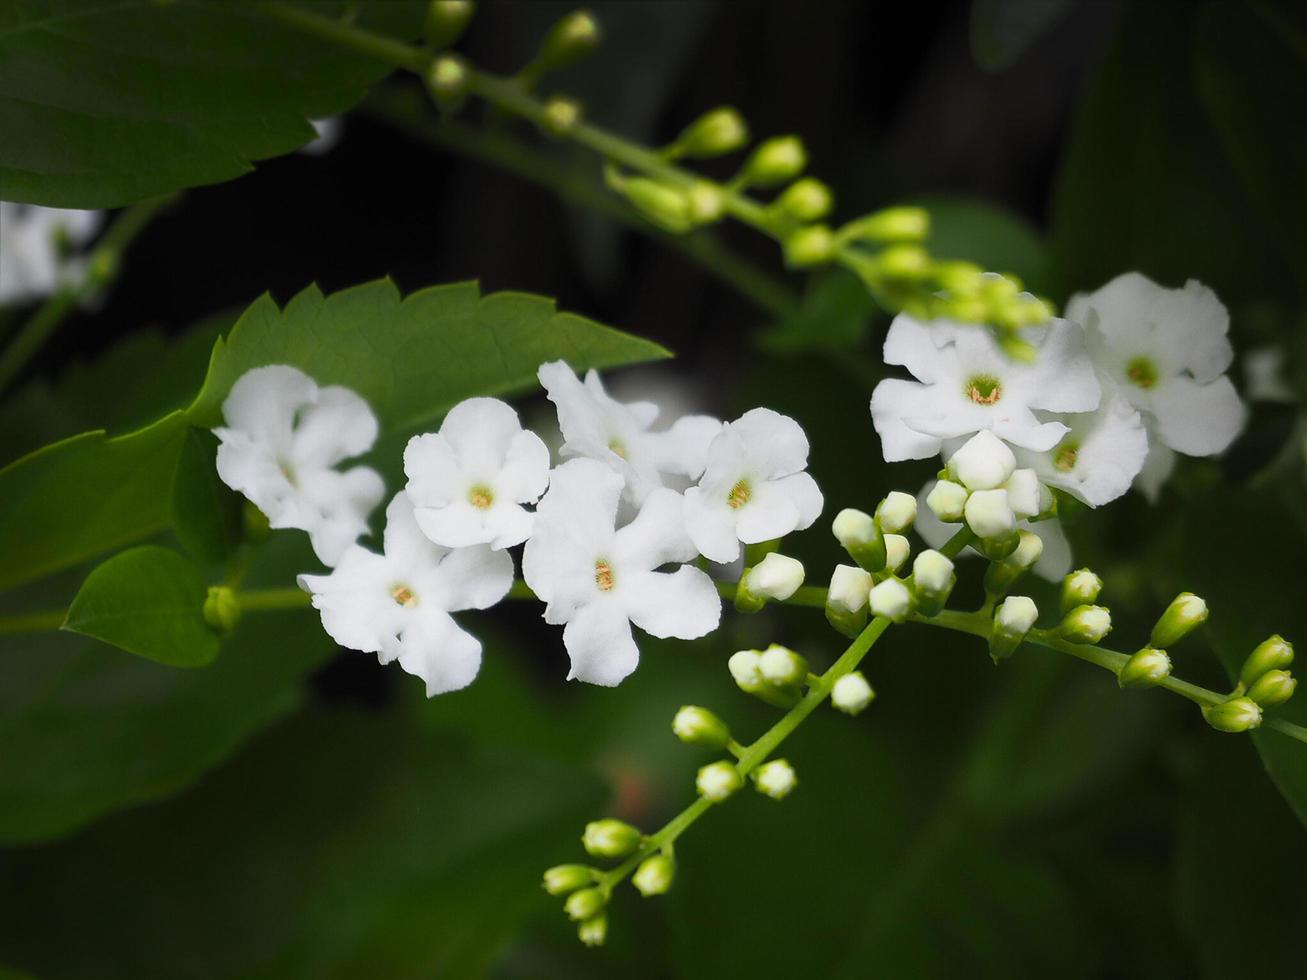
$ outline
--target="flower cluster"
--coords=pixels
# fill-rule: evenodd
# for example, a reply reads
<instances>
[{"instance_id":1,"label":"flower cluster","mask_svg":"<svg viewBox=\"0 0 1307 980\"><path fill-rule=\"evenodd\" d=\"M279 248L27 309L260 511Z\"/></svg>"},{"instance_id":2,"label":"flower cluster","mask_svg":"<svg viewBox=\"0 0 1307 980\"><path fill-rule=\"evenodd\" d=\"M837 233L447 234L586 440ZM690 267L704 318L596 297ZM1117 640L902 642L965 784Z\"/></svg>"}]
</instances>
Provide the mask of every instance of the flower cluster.
<instances>
[{"instance_id":1,"label":"flower cluster","mask_svg":"<svg viewBox=\"0 0 1307 980\"><path fill-rule=\"evenodd\" d=\"M404 451L405 486L388 504L381 554L357 544L385 493L381 475L367 466L340 467L373 448L379 422L363 398L341 386L322 387L296 368L275 364L250 370L236 382L223 405L225 425L219 428L218 475L265 513L271 527L307 530L316 555L332 572L299 577L330 635L343 646L375 654L426 680L429 695L465 687L480 666L481 644L457 625L449 613L489 607L509 594L514 564L506 549L522 544L524 584L545 604L545 621L561 626L571 665L569 677L612 687L635 670L639 657L632 626L656 637L698 638L717 628L722 610L717 587L695 561L733 562L743 545L763 542L812 525L822 509L822 495L806 469L809 443L796 421L767 409L753 409L732 423L692 414L656 431L657 406L613 400L593 370L582 381L561 360L539 366L539 379L558 411L564 461L552 468L549 450L505 402L473 397L451 408L438 431L414 436ZM753 577L765 596L799 587L803 568L776 558Z\"/></svg>"},{"instance_id":2,"label":"flower cluster","mask_svg":"<svg viewBox=\"0 0 1307 980\"><path fill-rule=\"evenodd\" d=\"M102 214L96 211L51 208L0 201L0 305L24 302L51 294L65 284L78 281L84 272L84 263L75 257L76 250L88 243L99 230Z\"/></svg>"}]
</instances>

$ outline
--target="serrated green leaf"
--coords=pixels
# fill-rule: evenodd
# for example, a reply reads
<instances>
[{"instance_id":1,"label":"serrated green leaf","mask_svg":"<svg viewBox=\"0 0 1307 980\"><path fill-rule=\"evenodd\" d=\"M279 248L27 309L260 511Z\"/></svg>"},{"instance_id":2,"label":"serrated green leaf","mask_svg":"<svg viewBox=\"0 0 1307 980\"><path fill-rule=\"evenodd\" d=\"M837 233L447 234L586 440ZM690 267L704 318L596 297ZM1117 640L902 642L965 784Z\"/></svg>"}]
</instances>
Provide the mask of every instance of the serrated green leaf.
<instances>
[{"instance_id":1,"label":"serrated green leaf","mask_svg":"<svg viewBox=\"0 0 1307 980\"><path fill-rule=\"evenodd\" d=\"M294 30L260 14L252 5L202 0L31 0L0 6L0 186L0 199L64 207L98 208L124 205L176 189L228 180L251 170L253 161L289 152L315 137L307 119L336 115L361 99L369 87L394 67ZM420 26L422 3L367 4L385 14L392 28L413 32ZM345 4L316 5L328 14L344 8Z\"/></svg>"},{"instance_id":2,"label":"serrated green leaf","mask_svg":"<svg viewBox=\"0 0 1307 980\"><path fill-rule=\"evenodd\" d=\"M105 642L132 653L172 666L201 666L215 659L219 648L219 635L206 624L202 611L208 589L200 568L178 552L155 546L144 546L123 551L96 567L87 578L71 604L62 628Z\"/></svg>"},{"instance_id":3,"label":"serrated green leaf","mask_svg":"<svg viewBox=\"0 0 1307 980\"><path fill-rule=\"evenodd\" d=\"M221 482L216 469L217 437L205 430L189 428L182 444L173 481L171 503L171 521L175 534L189 552L204 561L221 561L236 547L241 537L241 497Z\"/></svg>"}]
</instances>

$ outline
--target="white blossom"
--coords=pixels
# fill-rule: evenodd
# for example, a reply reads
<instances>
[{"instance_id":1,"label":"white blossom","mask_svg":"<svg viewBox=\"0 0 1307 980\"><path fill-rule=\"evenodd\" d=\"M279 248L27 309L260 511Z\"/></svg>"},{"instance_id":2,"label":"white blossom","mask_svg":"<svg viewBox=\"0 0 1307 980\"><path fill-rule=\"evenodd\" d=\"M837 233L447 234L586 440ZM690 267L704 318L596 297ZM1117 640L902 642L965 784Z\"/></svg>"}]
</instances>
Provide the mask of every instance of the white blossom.
<instances>
[{"instance_id":1,"label":"white blossom","mask_svg":"<svg viewBox=\"0 0 1307 980\"><path fill-rule=\"evenodd\" d=\"M317 557L328 566L334 565L349 546L368 530L367 518L386 492L379 473L361 465L340 472L337 465L372 448L379 426L368 404L353 390L339 386L320 387L304 373L288 365L272 365L249 370L235 382L222 407L226 425L213 430L220 440L216 460L218 473L224 483L246 496L266 515L272 528L295 528L307 531Z\"/></svg>"},{"instance_id":2,"label":"white blossom","mask_svg":"<svg viewBox=\"0 0 1307 980\"><path fill-rule=\"evenodd\" d=\"M709 445L722 429L722 422L707 416L695 415L681 417L667 431L650 432L660 410L651 402L620 403L608 395L596 371L588 371L583 383L562 360L540 364L538 378L557 410L559 424L564 440L560 453L566 457L585 457L601 462L623 477L625 498L638 507L653 489L663 487L666 477L676 476L696 480L703 474Z\"/></svg>"},{"instance_id":3,"label":"white blossom","mask_svg":"<svg viewBox=\"0 0 1307 980\"><path fill-rule=\"evenodd\" d=\"M98 232L103 212L45 207L0 201L0 305L24 302L50 295L63 285L75 282L83 273L84 264L71 253L87 243Z\"/></svg>"},{"instance_id":4,"label":"white blossom","mask_svg":"<svg viewBox=\"0 0 1307 980\"><path fill-rule=\"evenodd\" d=\"M650 492L635 519L619 529L615 527L623 485L622 476L600 462L576 458L553 470L549 490L537 508L534 531L524 551L523 574L528 584L546 604L545 621L566 626L563 639L571 661L570 678L613 687L634 670L640 657L630 629L632 623L656 637L698 638L715 629L720 619L720 598L709 576L686 564L672 572L657 571L663 564L689 562L697 552L685 533L682 497L662 487Z\"/></svg>"},{"instance_id":5,"label":"white blossom","mask_svg":"<svg viewBox=\"0 0 1307 980\"><path fill-rule=\"evenodd\" d=\"M735 561L740 552L740 543L750 544L771 540L810 526L820 514L824 499L815 481L806 471L809 446L804 432L795 420L768 409L757 407L725 426L709 446L707 465L700 483L685 492L685 514L687 530L699 552L716 563Z\"/></svg>"},{"instance_id":6,"label":"white blossom","mask_svg":"<svg viewBox=\"0 0 1307 980\"><path fill-rule=\"evenodd\" d=\"M409 480L406 489L415 506L415 516L424 533L437 544L455 548L484 543L498 550L524 542L531 533L533 517L522 504L535 504L549 484L549 450L535 433L522 429L516 412L507 404L494 398L472 398L459 403L448 413L438 432L420 435L410 440L404 452L404 468Z\"/></svg>"},{"instance_id":7,"label":"white blossom","mask_svg":"<svg viewBox=\"0 0 1307 980\"><path fill-rule=\"evenodd\" d=\"M402 491L388 504L382 555L352 544L329 575L299 575L300 586L312 594L313 607L320 611L324 629L339 645L377 655L383 665L398 660L404 671L424 679L428 696L464 688L476 677L481 661L481 643L457 624L449 613L463 610L489 608L505 596L512 584L513 568L509 554L480 546L451 550L428 541L415 522L411 500Z\"/></svg>"}]
</instances>

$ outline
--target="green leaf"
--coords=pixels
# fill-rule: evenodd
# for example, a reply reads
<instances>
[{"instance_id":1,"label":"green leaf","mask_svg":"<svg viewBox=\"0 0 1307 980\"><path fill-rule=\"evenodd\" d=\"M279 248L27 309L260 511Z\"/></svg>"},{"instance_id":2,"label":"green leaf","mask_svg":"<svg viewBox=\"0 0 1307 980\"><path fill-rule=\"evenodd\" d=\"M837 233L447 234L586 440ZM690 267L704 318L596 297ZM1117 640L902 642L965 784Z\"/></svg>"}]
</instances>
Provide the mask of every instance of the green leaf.
<instances>
[{"instance_id":1,"label":"green leaf","mask_svg":"<svg viewBox=\"0 0 1307 980\"><path fill-rule=\"evenodd\" d=\"M230 554L241 539L241 497L221 482L216 469L217 438L210 432L190 427L185 437L177 463L172 489L171 521L176 535L186 549L201 560L217 562Z\"/></svg>"},{"instance_id":2,"label":"green leaf","mask_svg":"<svg viewBox=\"0 0 1307 980\"><path fill-rule=\"evenodd\" d=\"M98 208L120 206L177 189L229 180L251 170L253 161L290 152L311 140L315 132L306 119L332 116L354 105L392 66L288 28L242 4L188 0L165 4L150 0L43 0L0 6L0 177L0 199L64 207ZM412 33L420 24L422 3L365 4L384 12L393 27ZM327 13L345 5L330 4Z\"/></svg>"},{"instance_id":3,"label":"green leaf","mask_svg":"<svg viewBox=\"0 0 1307 980\"><path fill-rule=\"evenodd\" d=\"M219 636L206 623L202 612L208 589L200 568L178 552L155 546L141 546L120 553L94 568L72 602L62 628L106 642L129 652L172 666L200 666L213 661L219 650Z\"/></svg>"}]
</instances>

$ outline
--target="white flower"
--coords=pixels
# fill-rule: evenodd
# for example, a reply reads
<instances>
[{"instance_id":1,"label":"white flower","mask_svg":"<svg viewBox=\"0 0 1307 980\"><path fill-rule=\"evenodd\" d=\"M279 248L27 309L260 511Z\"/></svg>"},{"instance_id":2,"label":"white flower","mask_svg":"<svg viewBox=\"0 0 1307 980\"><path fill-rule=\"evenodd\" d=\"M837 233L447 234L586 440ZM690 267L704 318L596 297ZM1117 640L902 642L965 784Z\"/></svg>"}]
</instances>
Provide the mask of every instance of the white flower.
<instances>
[{"instance_id":1,"label":"white flower","mask_svg":"<svg viewBox=\"0 0 1307 980\"><path fill-rule=\"evenodd\" d=\"M1214 455L1228 447L1243 425L1244 407L1225 373L1234 355L1227 335L1230 317L1213 291L1192 279L1179 289L1165 289L1139 273L1124 273L1091 294L1078 294L1068 303L1067 316L1084 325L1092 354L1101 371L1116 384L1125 398L1144 415L1154 435L1168 448L1192 456Z\"/></svg>"},{"instance_id":2,"label":"white flower","mask_svg":"<svg viewBox=\"0 0 1307 980\"><path fill-rule=\"evenodd\" d=\"M609 397L596 371L589 371L583 384L562 360L540 364L538 378L557 409L559 424L564 440L560 454L570 457L584 457L602 462L623 477L625 497L638 507L653 489L663 487L665 476L682 476L696 481L704 471L708 446L722 429L722 422L706 416L683 416L664 432L648 431L660 412L657 406L649 402L620 403Z\"/></svg>"},{"instance_id":3,"label":"white flower","mask_svg":"<svg viewBox=\"0 0 1307 980\"><path fill-rule=\"evenodd\" d=\"M940 452L944 441L988 429L1008 443L1037 451L1051 449L1066 432L1065 424L1039 418L1034 412L1078 412L1096 409L1100 396L1099 385L1084 351L1082 331L1076 324L1056 319L1026 332L1036 351L1033 363L1021 363L1006 355L988 327L947 323L925 324L901 314L892 324L884 345L884 361L905 366L918 381L890 379L878 383L870 407L886 461L922 459Z\"/></svg>"},{"instance_id":4,"label":"white flower","mask_svg":"<svg viewBox=\"0 0 1307 980\"><path fill-rule=\"evenodd\" d=\"M402 491L388 505L383 554L376 554L358 545L351 546L328 576L300 575L299 584L312 594L312 605L321 612L323 627L340 646L375 654L384 665L397 659L404 670L425 680L428 696L464 688L476 677L481 661L481 642L463 630L449 614L454 611L489 608L505 596L512 583L513 567L509 554L480 546L450 550L430 542L418 528L409 499Z\"/></svg>"},{"instance_id":5,"label":"white flower","mask_svg":"<svg viewBox=\"0 0 1307 980\"><path fill-rule=\"evenodd\" d=\"M549 624L566 624L564 640L571 662L570 678L614 687L635 669L640 655L631 633L632 622L655 637L697 638L715 629L720 619L720 598L709 576L694 567L683 566L672 572L655 571L665 564L689 561L696 553L684 530L683 499L673 491L661 487L651 492L636 517L622 528L615 528L623 478L602 463L577 458L553 470L549 490L537 508L534 531L523 554L523 577L546 605L544 616Z\"/></svg>"},{"instance_id":6,"label":"white flower","mask_svg":"<svg viewBox=\"0 0 1307 980\"><path fill-rule=\"evenodd\" d=\"M335 468L345 460L370 450L378 434L378 423L367 403L352 390L339 386L321 387L294 366L272 365L249 370L236 381L222 406L226 426L213 429L220 441L216 460L218 474L225 484L245 495L266 515L272 528L295 528L307 531L318 559L330 567L367 529L367 517L385 495L381 475L362 465L341 472Z\"/></svg>"},{"instance_id":7,"label":"white flower","mask_svg":"<svg viewBox=\"0 0 1307 980\"><path fill-rule=\"evenodd\" d=\"M513 408L494 398L472 398L459 403L447 415L438 431L411 438L404 452L404 468L408 478L406 490L415 505L416 521L431 541L450 548L485 543L498 550L524 542L531 533L532 516L521 504L534 504L549 485L549 451L537 435L523 429Z\"/></svg>"},{"instance_id":8,"label":"white flower","mask_svg":"<svg viewBox=\"0 0 1307 980\"><path fill-rule=\"evenodd\" d=\"M62 285L81 276L83 264L68 255L72 250L86 244L97 233L102 217L102 212L25 205L0 201L0 305L23 302L51 294Z\"/></svg>"},{"instance_id":9,"label":"white flower","mask_svg":"<svg viewBox=\"0 0 1307 980\"><path fill-rule=\"evenodd\" d=\"M804 432L795 420L765 408L756 408L725 426L709 446L707 467L698 486L685 491L685 514L687 530L699 552L716 563L735 561L740 552L740 543L750 544L771 540L810 526L820 514L823 504L822 493L806 469L809 446Z\"/></svg>"}]
</instances>

